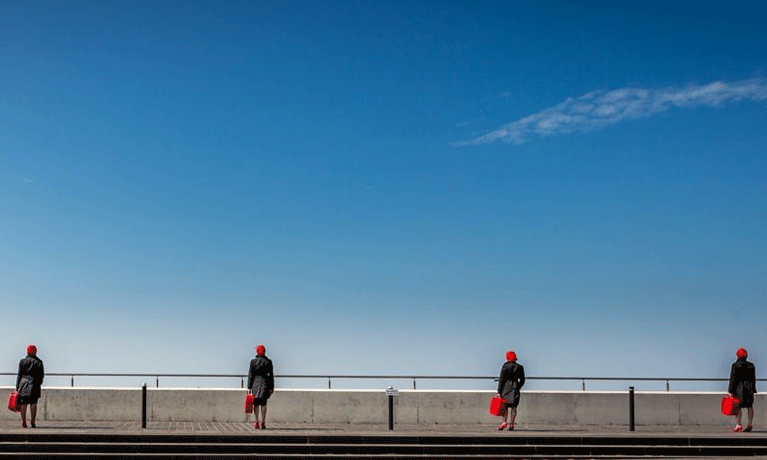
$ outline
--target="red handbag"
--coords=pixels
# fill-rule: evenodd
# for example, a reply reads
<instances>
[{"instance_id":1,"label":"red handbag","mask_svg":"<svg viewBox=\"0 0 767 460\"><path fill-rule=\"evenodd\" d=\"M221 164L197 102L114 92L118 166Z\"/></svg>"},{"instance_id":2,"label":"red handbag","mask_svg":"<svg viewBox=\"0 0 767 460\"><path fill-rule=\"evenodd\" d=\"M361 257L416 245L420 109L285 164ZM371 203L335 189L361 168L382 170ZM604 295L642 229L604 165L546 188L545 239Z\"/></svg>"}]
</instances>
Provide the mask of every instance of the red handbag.
<instances>
[{"instance_id":1,"label":"red handbag","mask_svg":"<svg viewBox=\"0 0 767 460\"><path fill-rule=\"evenodd\" d=\"M247 394L245 400L244 412L247 413L251 413L253 412L254 400L255 399L253 394Z\"/></svg>"},{"instance_id":2,"label":"red handbag","mask_svg":"<svg viewBox=\"0 0 767 460\"><path fill-rule=\"evenodd\" d=\"M504 416L506 412L506 400L501 397L496 396L491 399L489 410L490 414L496 416Z\"/></svg>"},{"instance_id":3,"label":"red handbag","mask_svg":"<svg viewBox=\"0 0 767 460\"><path fill-rule=\"evenodd\" d=\"M730 396L726 396L722 398L721 409L722 415L730 416L737 415L739 407L740 402L737 398Z\"/></svg>"},{"instance_id":4,"label":"red handbag","mask_svg":"<svg viewBox=\"0 0 767 460\"><path fill-rule=\"evenodd\" d=\"M8 403L7 405L8 409L14 412L19 412L20 410L20 406L18 398L18 394L17 391L12 391L9 396Z\"/></svg>"}]
</instances>

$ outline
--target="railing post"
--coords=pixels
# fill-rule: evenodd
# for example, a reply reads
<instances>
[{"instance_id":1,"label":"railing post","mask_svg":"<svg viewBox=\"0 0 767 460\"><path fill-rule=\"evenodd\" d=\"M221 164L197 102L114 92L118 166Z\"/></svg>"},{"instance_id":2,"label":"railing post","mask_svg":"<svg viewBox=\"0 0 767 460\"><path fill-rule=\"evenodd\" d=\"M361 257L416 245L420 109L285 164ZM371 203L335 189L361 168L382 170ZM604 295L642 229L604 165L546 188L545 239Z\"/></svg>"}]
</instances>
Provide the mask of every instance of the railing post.
<instances>
[{"instance_id":1,"label":"railing post","mask_svg":"<svg viewBox=\"0 0 767 460\"><path fill-rule=\"evenodd\" d=\"M241 388L244 388L244 377L241 377Z\"/></svg>"},{"instance_id":2,"label":"railing post","mask_svg":"<svg viewBox=\"0 0 767 460\"><path fill-rule=\"evenodd\" d=\"M416 390L416 379L417 378L413 377L413 390Z\"/></svg>"},{"instance_id":3,"label":"railing post","mask_svg":"<svg viewBox=\"0 0 767 460\"><path fill-rule=\"evenodd\" d=\"M159 388L159 376L156 376L156 388Z\"/></svg>"},{"instance_id":4,"label":"railing post","mask_svg":"<svg viewBox=\"0 0 767 460\"><path fill-rule=\"evenodd\" d=\"M586 391L586 383L585 379L582 379L582 391Z\"/></svg>"},{"instance_id":5,"label":"railing post","mask_svg":"<svg viewBox=\"0 0 767 460\"><path fill-rule=\"evenodd\" d=\"M329 376L328 379L328 389L331 389L331 380Z\"/></svg>"},{"instance_id":6,"label":"railing post","mask_svg":"<svg viewBox=\"0 0 767 460\"><path fill-rule=\"evenodd\" d=\"M145 382L142 385L142 422L141 420L142 429L146 428L147 406L147 386Z\"/></svg>"},{"instance_id":7,"label":"railing post","mask_svg":"<svg viewBox=\"0 0 767 460\"><path fill-rule=\"evenodd\" d=\"M71 378L71 387L74 387L74 375L72 375Z\"/></svg>"},{"instance_id":8,"label":"railing post","mask_svg":"<svg viewBox=\"0 0 767 460\"><path fill-rule=\"evenodd\" d=\"M629 390L629 419L630 431L635 431L635 406L634 387L630 385Z\"/></svg>"},{"instance_id":9,"label":"railing post","mask_svg":"<svg viewBox=\"0 0 767 460\"><path fill-rule=\"evenodd\" d=\"M670 390L670 381L668 380L666 380L666 391L669 392Z\"/></svg>"}]
</instances>

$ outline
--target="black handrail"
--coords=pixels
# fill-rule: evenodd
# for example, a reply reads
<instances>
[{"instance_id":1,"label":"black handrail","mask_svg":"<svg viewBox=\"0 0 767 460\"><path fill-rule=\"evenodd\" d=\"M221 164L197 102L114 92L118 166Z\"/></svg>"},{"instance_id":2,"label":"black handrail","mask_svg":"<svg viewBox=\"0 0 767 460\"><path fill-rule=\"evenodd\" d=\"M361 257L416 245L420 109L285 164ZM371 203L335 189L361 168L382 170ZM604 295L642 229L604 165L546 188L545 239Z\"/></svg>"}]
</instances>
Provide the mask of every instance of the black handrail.
<instances>
[{"instance_id":1,"label":"black handrail","mask_svg":"<svg viewBox=\"0 0 767 460\"><path fill-rule=\"evenodd\" d=\"M387 379L392 380L412 380L415 390L417 380L483 380L494 381L498 378L494 376L466 376L444 375L414 375L410 374L392 375L360 375L338 374L287 374L274 376L278 379L327 379L330 390L332 380L356 379L377 380ZM657 382L666 382L666 391L670 391L670 382L728 382L728 378L680 377L594 377L572 376L529 376L527 380L556 381L582 381L582 391L586 391L586 381L601 381L624 382L634 381ZM159 378L240 378L242 388L247 375L240 374L210 374L188 373L55 373L46 373L46 376L70 377L72 387L74 387L74 377L154 377L156 381L156 387L159 387ZM0 376L14 376L17 374L4 372ZM764 383L767 379L757 379L757 380Z\"/></svg>"}]
</instances>

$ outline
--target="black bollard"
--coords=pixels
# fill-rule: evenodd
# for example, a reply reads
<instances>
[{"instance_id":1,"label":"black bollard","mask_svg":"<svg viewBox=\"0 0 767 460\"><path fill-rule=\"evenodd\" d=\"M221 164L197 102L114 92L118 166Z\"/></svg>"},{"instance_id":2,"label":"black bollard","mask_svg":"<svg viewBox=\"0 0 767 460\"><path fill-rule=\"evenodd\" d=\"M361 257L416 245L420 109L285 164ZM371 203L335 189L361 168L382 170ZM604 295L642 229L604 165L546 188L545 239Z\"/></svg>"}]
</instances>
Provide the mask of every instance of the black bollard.
<instances>
[{"instance_id":1,"label":"black bollard","mask_svg":"<svg viewBox=\"0 0 767 460\"><path fill-rule=\"evenodd\" d=\"M146 429L147 407L147 387L146 383L142 383L142 420L141 424L142 429Z\"/></svg>"},{"instance_id":2,"label":"black bollard","mask_svg":"<svg viewBox=\"0 0 767 460\"><path fill-rule=\"evenodd\" d=\"M389 386L386 391L386 395L388 396L389 418L389 430L394 430L394 397L398 395L398 391L391 386Z\"/></svg>"},{"instance_id":3,"label":"black bollard","mask_svg":"<svg viewBox=\"0 0 767 460\"><path fill-rule=\"evenodd\" d=\"M634 388L632 385L629 389L629 417L630 431L635 431L635 405Z\"/></svg>"}]
</instances>

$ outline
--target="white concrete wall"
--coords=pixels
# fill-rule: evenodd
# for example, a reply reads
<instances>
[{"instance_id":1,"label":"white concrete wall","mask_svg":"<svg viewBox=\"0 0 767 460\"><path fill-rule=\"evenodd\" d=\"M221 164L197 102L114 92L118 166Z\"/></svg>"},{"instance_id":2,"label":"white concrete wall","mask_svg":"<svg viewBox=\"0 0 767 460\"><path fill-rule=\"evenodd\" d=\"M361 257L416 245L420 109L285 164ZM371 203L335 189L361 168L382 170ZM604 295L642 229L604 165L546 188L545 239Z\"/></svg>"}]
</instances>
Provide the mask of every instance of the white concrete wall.
<instances>
[{"instance_id":1,"label":"white concrete wall","mask_svg":"<svg viewBox=\"0 0 767 460\"><path fill-rule=\"evenodd\" d=\"M383 390L277 390L268 405L268 421L312 424L333 423L367 423L386 424L388 420L388 400ZM629 392L589 391L529 391L522 394L518 417L520 424L551 424L628 425ZM44 387L38 407L38 420L85 421L141 421L141 388ZM147 388L147 421L197 421L242 422L249 419L243 412L245 389L205 389ZM492 391L469 391L401 390L395 400L395 423L410 424L495 424L499 420L487 413ZM731 425L733 420L718 413L723 393L655 392L636 392L635 397L635 421L637 425ZM767 426L767 414L764 409L767 396L757 394L755 403L756 413L755 425ZM3 408L0 420L16 420L18 415ZM11 387L0 387L0 392L6 400Z\"/></svg>"}]
</instances>

